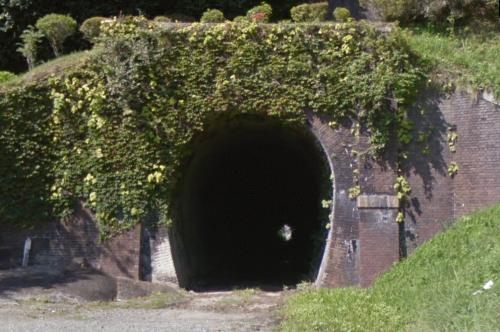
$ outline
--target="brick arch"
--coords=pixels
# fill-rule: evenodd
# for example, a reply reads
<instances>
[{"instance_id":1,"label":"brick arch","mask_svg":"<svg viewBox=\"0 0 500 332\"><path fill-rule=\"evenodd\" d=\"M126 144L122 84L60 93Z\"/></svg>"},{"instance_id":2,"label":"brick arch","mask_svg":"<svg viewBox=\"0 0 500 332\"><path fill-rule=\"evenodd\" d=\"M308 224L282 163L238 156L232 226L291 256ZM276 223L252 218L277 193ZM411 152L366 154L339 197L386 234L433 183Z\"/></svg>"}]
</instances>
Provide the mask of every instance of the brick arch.
<instances>
[{"instance_id":1,"label":"brick arch","mask_svg":"<svg viewBox=\"0 0 500 332\"><path fill-rule=\"evenodd\" d=\"M360 285L369 285L379 273L399 259L399 231L395 220L397 209L392 188L395 178L393 167L395 160L395 151L390 151L378 163L366 157L354 157L351 151L366 151L369 147L369 139L366 133L357 138L350 131L351 123L343 123L335 129L330 128L328 120L308 111L308 126L322 147L330 165L333 177L333 205L330 218L331 224L323 257L316 280L316 285L329 287ZM356 200L349 197L349 189L354 185L355 177L353 170L359 169L359 182L363 195Z\"/></svg>"},{"instance_id":2,"label":"brick arch","mask_svg":"<svg viewBox=\"0 0 500 332\"><path fill-rule=\"evenodd\" d=\"M351 134L350 123L346 123L333 130L328 124L328 119L307 111L307 126L321 147L332 172L333 184L332 191L333 205L330 216L331 225L327 235L325 247L315 281L318 286L335 286L368 285L383 270L399 259L399 231L395 219L396 209L390 208L384 203L378 204L372 200L359 208L356 199L350 199L348 192L354 182L354 170L359 163L362 192L386 201L392 191L395 175L391 167L390 153L382 164L369 160L358 161L350 154L353 149L360 151L368 149L369 143L367 135L362 135L358 138ZM180 259L172 247L173 240L178 251L183 245L173 232L160 228L153 233L151 244L151 280L178 282L178 273L184 273L176 267L175 261Z\"/></svg>"},{"instance_id":3,"label":"brick arch","mask_svg":"<svg viewBox=\"0 0 500 332\"><path fill-rule=\"evenodd\" d=\"M500 179L497 175L500 155L500 145L495 144L500 140L498 102L482 96L474 101L467 93L458 92L446 98L425 91L415 109L415 123L432 125L453 124L458 135L457 150L455 154L448 152L446 130L435 133L432 156L443 161L435 164L422 158L420 145L410 150L409 159L411 163L407 176L412 188L411 205L407 212L405 223L398 225L395 221L393 195L395 151L390 149L379 162L366 158L356 159L351 156L350 150L365 151L369 146L369 138L362 134L358 139L351 135L349 122L334 130L328 126L328 119L318 117L316 113L307 113L309 128L316 137L327 156L334 175L334 208L332 212L333 223L328 235L326 247L316 281L317 285L330 287L356 285L367 286L381 273L399 259L399 241L406 241L408 253L442 229L441 221L451 220L477 209L500 201ZM150 229L143 224L104 243L100 243L95 218L90 210L81 207L76 210L72 219L41 225L32 230L22 230L5 227L0 234L0 245L3 249L0 265L17 266L21 261L24 241L28 236L44 245L34 245L31 255L33 263L42 264L52 261L60 263L69 262L76 258L83 258L91 265L113 276L158 281L176 281L176 273L170 248L170 238L166 228ZM363 195L355 201L348 198L348 190L353 184L352 163L358 163L360 183ZM454 178L447 176L445 166L455 160L461 168ZM148 252L152 270L141 272L140 258ZM420 113L424 105L427 113ZM145 251L140 244L147 244Z\"/></svg>"}]
</instances>

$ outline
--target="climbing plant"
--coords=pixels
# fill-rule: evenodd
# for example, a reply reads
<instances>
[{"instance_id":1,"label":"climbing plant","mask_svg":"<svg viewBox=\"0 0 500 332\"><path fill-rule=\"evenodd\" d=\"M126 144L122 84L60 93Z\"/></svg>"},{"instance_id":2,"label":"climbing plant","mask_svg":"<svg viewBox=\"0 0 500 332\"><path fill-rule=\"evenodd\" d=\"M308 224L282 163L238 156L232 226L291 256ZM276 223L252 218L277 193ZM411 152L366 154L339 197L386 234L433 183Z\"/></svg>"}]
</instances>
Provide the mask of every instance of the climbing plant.
<instances>
[{"instance_id":1,"label":"climbing plant","mask_svg":"<svg viewBox=\"0 0 500 332\"><path fill-rule=\"evenodd\" d=\"M196 136L204 131L207 121L219 114L260 114L292 125L305 123L304 109L329 117L332 123L341 123L347 119L368 131L374 154L383 152L397 132L404 113L404 104L419 82L421 74L406 46L397 33L384 34L362 23L346 23L326 25L296 25L292 24L260 25L252 22L209 25L195 24L185 27L168 27L136 17L103 21L101 28L101 41L94 56L79 69L33 86L23 87L4 93L0 99L0 166L1 170L0 219L13 223L30 223L34 206L48 218L64 217L72 213L75 202L82 201L96 213L103 236L109 236L131 227L141 220L155 217L159 222L168 223L171 212L169 205L184 159L190 155L191 143ZM25 173L18 173L19 166Z\"/></svg>"}]
</instances>

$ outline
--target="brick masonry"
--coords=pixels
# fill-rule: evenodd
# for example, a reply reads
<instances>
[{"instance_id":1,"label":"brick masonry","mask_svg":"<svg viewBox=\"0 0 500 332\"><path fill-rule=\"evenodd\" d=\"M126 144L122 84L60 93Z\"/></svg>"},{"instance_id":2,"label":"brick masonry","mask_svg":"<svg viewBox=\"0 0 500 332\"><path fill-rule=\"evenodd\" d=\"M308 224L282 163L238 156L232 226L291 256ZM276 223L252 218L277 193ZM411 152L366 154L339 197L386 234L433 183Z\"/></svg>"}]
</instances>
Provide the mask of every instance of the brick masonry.
<instances>
[{"instance_id":1,"label":"brick masonry","mask_svg":"<svg viewBox=\"0 0 500 332\"><path fill-rule=\"evenodd\" d=\"M422 156L423 147L417 144L412 148L407 174L412 188L411 201L405 221L405 233L407 252L411 253L415 248L443 229L445 225L470 212L500 202L500 113L498 105L484 99L480 96L473 98L467 92L459 92L447 97L437 96L426 91L414 113L414 121L420 125L422 132L431 128L435 131L429 140L430 157ZM447 138L448 128L452 128L457 133L456 152L452 153L448 147ZM459 169L458 173L452 179L446 172L451 161L457 162Z\"/></svg>"},{"instance_id":2,"label":"brick masonry","mask_svg":"<svg viewBox=\"0 0 500 332\"><path fill-rule=\"evenodd\" d=\"M416 105L412 116L417 128L416 139L422 133L432 133L423 143L421 139L411 147L406 168L412 191L404 224L398 225L395 221L397 210L394 203L393 190L396 160L395 148L378 161L367 158L365 152L369 146L368 136L363 133L358 137L351 135L351 123L344 123L334 130L330 127L327 120L308 112L309 127L326 155L333 174L333 209L330 217L332 221L316 282L319 286L335 287L356 285L367 286L382 272L442 229L444 224L472 211L500 201L500 112L495 104L480 97L475 99L460 91L446 98L427 91ZM178 275L183 273L175 262L182 257L172 249L182 250L182 242L164 228L153 229L140 225L104 243L99 242L99 232L91 212L80 205L72 220L60 221L23 231L3 227L0 236L0 268L21 264L24 241L28 236L33 238L31 264L69 264L77 259L114 276L135 279L176 282ZM456 153L450 153L447 142L447 134L450 127L458 134ZM358 177L363 196L357 200L349 198L348 192ZM461 167L453 179L447 175L447 167L453 160ZM359 168L359 175L353 173Z\"/></svg>"}]
</instances>

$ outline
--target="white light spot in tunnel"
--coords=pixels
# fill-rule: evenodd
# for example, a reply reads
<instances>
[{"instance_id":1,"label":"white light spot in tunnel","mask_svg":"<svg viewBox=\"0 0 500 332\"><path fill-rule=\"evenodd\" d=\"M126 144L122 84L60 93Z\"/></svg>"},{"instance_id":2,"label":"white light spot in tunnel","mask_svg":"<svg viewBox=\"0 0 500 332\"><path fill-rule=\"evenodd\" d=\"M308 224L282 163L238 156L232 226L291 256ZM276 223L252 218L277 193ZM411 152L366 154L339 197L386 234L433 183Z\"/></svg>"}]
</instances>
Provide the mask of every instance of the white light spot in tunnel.
<instances>
[{"instance_id":1,"label":"white light spot in tunnel","mask_svg":"<svg viewBox=\"0 0 500 332\"><path fill-rule=\"evenodd\" d=\"M292 238L292 229L289 225L285 224L279 229L278 233L279 237L283 240L287 242L291 240Z\"/></svg>"}]
</instances>

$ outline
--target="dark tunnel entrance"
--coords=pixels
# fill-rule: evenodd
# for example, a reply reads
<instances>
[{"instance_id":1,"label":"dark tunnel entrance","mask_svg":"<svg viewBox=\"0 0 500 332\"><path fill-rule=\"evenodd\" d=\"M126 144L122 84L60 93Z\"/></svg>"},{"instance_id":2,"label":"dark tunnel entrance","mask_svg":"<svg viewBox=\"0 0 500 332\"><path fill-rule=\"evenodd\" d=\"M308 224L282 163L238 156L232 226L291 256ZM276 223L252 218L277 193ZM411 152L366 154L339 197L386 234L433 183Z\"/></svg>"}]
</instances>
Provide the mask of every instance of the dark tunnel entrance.
<instances>
[{"instance_id":1,"label":"dark tunnel entrance","mask_svg":"<svg viewBox=\"0 0 500 332\"><path fill-rule=\"evenodd\" d=\"M247 117L219 124L208 130L197 141L192 157L185 167L180 187L174 246L177 273L181 287L197 290L207 290L252 287L275 289L313 279L317 271L326 237L326 226L329 210L322 208L321 201L331 196L330 171L321 149L307 129L287 126L260 118Z\"/></svg>"}]
</instances>

